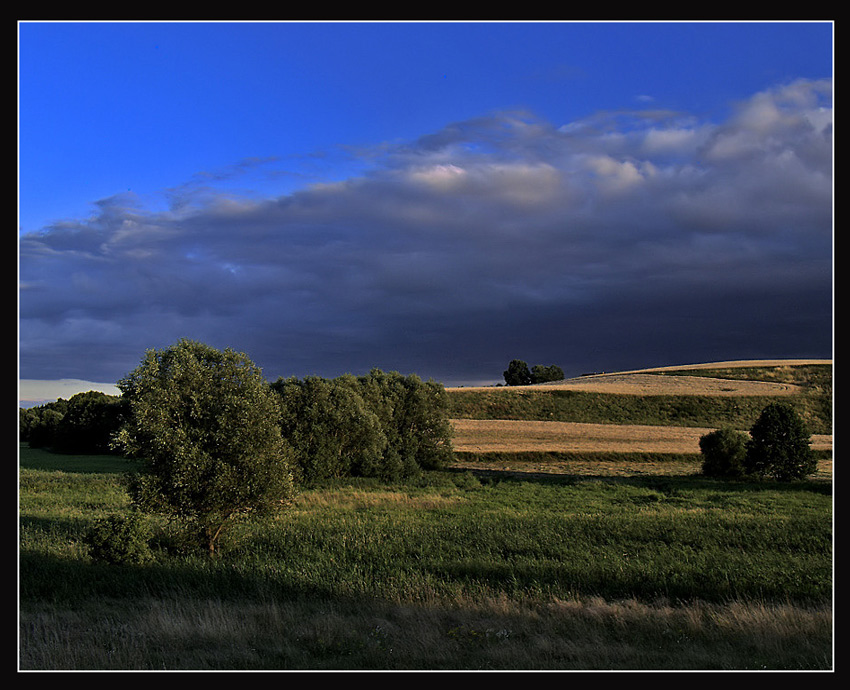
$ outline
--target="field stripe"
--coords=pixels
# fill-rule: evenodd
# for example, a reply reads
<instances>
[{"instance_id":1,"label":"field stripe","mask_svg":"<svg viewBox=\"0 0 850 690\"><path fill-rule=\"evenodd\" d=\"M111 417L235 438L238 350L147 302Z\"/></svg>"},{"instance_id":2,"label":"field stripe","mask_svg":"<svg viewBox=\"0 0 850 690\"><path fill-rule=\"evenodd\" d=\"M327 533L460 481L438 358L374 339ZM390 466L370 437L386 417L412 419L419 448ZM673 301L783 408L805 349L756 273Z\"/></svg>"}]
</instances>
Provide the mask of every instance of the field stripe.
<instances>
[{"instance_id":1,"label":"field stripe","mask_svg":"<svg viewBox=\"0 0 850 690\"><path fill-rule=\"evenodd\" d=\"M455 419L451 421L455 433L453 441L454 449L459 452L524 452L537 451L560 452L600 452L699 453L699 438L715 428L677 427L536 421ZM815 449L832 449L832 435L814 435L811 446Z\"/></svg>"}]
</instances>

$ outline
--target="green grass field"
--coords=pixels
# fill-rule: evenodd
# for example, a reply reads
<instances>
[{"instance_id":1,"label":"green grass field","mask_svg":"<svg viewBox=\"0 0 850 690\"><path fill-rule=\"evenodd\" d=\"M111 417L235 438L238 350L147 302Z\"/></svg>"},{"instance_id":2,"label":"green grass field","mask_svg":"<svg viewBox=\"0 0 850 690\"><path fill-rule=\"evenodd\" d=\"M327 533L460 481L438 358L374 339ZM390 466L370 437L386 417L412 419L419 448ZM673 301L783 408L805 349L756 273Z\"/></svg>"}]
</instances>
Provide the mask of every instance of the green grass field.
<instances>
[{"instance_id":1,"label":"green grass field","mask_svg":"<svg viewBox=\"0 0 850 690\"><path fill-rule=\"evenodd\" d=\"M830 669L832 665L832 482L821 480L788 484L723 482L694 475L599 476L592 473L526 478L458 470L429 473L420 480L399 486L364 480L337 481L305 490L275 523L245 530L218 559L181 554L164 531L152 563L136 567L93 564L82 539L96 518L128 510L120 478L127 464L118 457L56 455L22 446L20 456L20 670L283 670L287 669L476 670Z\"/></svg>"}]
</instances>

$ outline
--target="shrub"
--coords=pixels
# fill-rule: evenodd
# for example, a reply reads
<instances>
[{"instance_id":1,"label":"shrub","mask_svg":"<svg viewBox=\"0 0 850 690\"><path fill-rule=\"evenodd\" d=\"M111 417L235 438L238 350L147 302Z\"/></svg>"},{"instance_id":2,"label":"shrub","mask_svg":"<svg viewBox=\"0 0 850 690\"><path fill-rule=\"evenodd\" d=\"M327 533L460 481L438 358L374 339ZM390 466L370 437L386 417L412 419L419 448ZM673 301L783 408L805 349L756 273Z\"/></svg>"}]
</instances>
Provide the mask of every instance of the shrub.
<instances>
[{"instance_id":1,"label":"shrub","mask_svg":"<svg viewBox=\"0 0 850 690\"><path fill-rule=\"evenodd\" d=\"M87 534L85 541L89 548L91 557L96 561L112 564L141 564L153 559L149 543L151 534L147 525L136 512L128 516L112 515L97 521Z\"/></svg>"},{"instance_id":2,"label":"shrub","mask_svg":"<svg viewBox=\"0 0 850 690\"><path fill-rule=\"evenodd\" d=\"M712 477L739 477L743 475L746 461L748 437L746 433L730 428L722 428L701 437L699 441L700 450L703 456L702 473Z\"/></svg>"},{"instance_id":3,"label":"shrub","mask_svg":"<svg viewBox=\"0 0 850 690\"><path fill-rule=\"evenodd\" d=\"M448 398L444 386L431 380L423 382L417 375L404 376L396 372L385 373L379 369L374 369L366 376L357 377L358 389L369 410L376 415L386 440L379 466L372 468L361 468L361 474L381 477L389 480L416 475L422 470L441 469L452 457L451 435L452 429L448 412Z\"/></svg>"},{"instance_id":4,"label":"shrub","mask_svg":"<svg viewBox=\"0 0 850 690\"><path fill-rule=\"evenodd\" d=\"M748 442L745 466L747 472L762 477L768 476L780 481L788 481L803 478L817 470L817 461L810 447L810 434L805 424L794 408L786 403L772 403L764 409L750 431L751 440Z\"/></svg>"}]
</instances>

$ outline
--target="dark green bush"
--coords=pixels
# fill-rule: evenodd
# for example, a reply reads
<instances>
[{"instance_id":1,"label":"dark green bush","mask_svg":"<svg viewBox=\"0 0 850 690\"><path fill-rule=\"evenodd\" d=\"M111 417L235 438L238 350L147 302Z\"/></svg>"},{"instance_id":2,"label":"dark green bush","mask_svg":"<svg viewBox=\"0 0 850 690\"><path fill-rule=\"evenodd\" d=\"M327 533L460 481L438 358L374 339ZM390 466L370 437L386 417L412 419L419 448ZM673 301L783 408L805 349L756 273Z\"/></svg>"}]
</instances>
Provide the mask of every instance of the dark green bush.
<instances>
[{"instance_id":1,"label":"dark green bush","mask_svg":"<svg viewBox=\"0 0 850 690\"><path fill-rule=\"evenodd\" d=\"M703 456L702 467L702 474L713 477L739 477L743 475L746 461L748 437L746 433L730 428L722 428L701 437L699 441L700 450Z\"/></svg>"},{"instance_id":2,"label":"dark green bush","mask_svg":"<svg viewBox=\"0 0 850 690\"><path fill-rule=\"evenodd\" d=\"M282 434L295 453L297 479L306 483L321 479L373 474L369 469L379 466L387 441L378 418L366 405L357 388L357 382L351 375L331 380L316 377L281 379L272 384L272 389L279 395L281 403L280 421Z\"/></svg>"},{"instance_id":3,"label":"dark green bush","mask_svg":"<svg viewBox=\"0 0 850 690\"><path fill-rule=\"evenodd\" d=\"M815 472L817 468L817 460L810 446L810 434L800 415L787 403L770 403L762 412L750 431L751 440L748 442L745 466L747 473L762 477L770 477L779 481L789 481L795 479L801 479Z\"/></svg>"},{"instance_id":4,"label":"dark green bush","mask_svg":"<svg viewBox=\"0 0 850 690\"><path fill-rule=\"evenodd\" d=\"M86 542L93 560L112 564L142 564L152 559L150 544L151 533L148 526L136 512L128 515L112 515L98 520L86 535Z\"/></svg>"},{"instance_id":5,"label":"dark green bush","mask_svg":"<svg viewBox=\"0 0 850 690\"><path fill-rule=\"evenodd\" d=\"M348 375L329 380L316 377L281 379L270 385L280 398L280 424L283 437L296 453L298 479L308 482L316 480L349 476L376 477L391 481L418 475L423 470L441 469L452 459L451 437L452 431L448 410L448 397L443 385L433 381L423 381L416 375L405 375L373 369L368 375L356 377Z\"/></svg>"}]
</instances>

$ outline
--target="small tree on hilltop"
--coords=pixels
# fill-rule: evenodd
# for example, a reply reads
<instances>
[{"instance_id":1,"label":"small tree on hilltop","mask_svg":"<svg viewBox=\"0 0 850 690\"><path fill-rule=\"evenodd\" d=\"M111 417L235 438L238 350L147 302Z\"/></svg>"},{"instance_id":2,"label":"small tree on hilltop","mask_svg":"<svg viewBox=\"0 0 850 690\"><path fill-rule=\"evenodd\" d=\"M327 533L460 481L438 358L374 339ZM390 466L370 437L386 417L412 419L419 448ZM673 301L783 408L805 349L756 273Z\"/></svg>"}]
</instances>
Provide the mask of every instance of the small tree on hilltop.
<instances>
[{"instance_id":1,"label":"small tree on hilltop","mask_svg":"<svg viewBox=\"0 0 850 690\"><path fill-rule=\"evenodd\" d=\"M564 372L559 366L555 365L543 366L545 365L534 365L531 369L531 383L535 384L556 381L560 381L564 379Z\"/></svg>"},{"instance_id":2,"label":"small tree on hilltop","mask_svg":"<svg viewBox=\"0 0 850 690\"><path fill-rule=\"evenodd\" d=\"M745 465L747 472L761 477L769 476L779 481L787 481L804 478L817 470L817 461L810 447L810 434L803 420L791 406L785 403L770 403L762 412L750 431L751 439L748 443Z\"/></svg>"},{"instance_id":3,"label":"small tree on hilltop","mask_svg":"<svg viewBox=\"0 0 850 690\"><path fill-rule=\"evenodd\" d=\"M147 512L159 512L187 524L211 554L215 553L222 533L239 518L268 514L282 507L293 494L292 456L280 433L278 399L257 368L246 356L229 349L222 352L198 342L184 340L162 351L148 350L139 367L117 383L129 406L127 422L118 434L118 445L128 457L141 459L143 469L131 479L130 492L135 506Z\"/></svg>"},{"instance_id":4,"label":"small tree on hilltop","mask_svg":"<svg viewBox=\"0 0 850 690\"><path fill-rule=\"evenodd\" d=\"M506 384L510 386L521 385L529 385L532 381L532 377L526 362L518 359L514 359L509 364L507 370L503 374Z\"/></svg>"}]
</instances>

